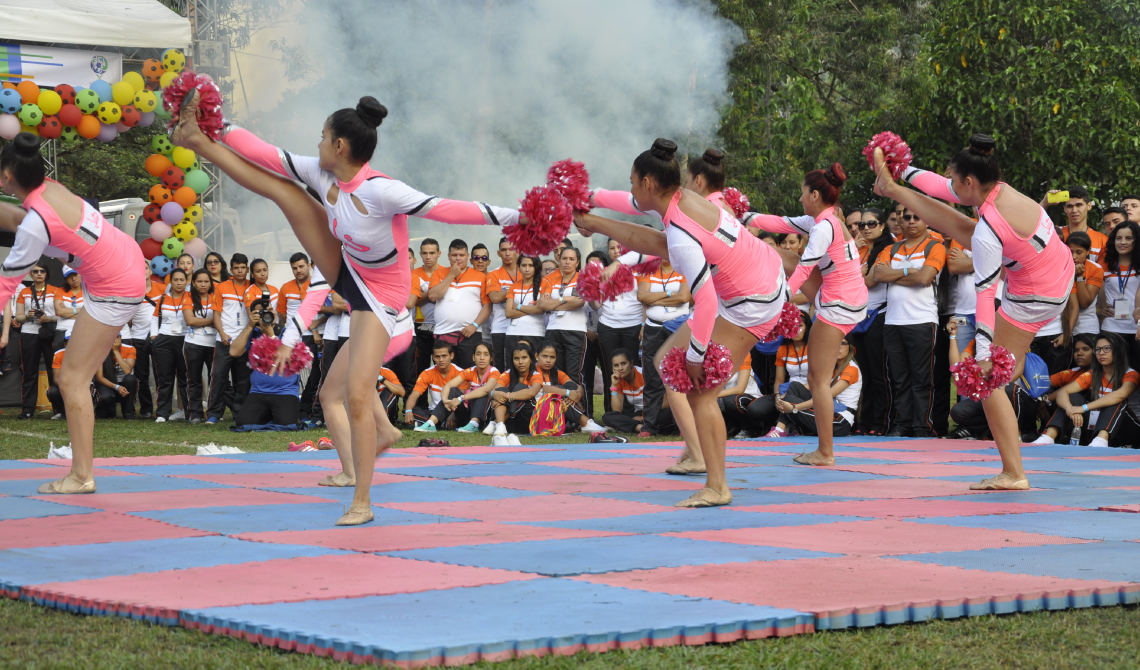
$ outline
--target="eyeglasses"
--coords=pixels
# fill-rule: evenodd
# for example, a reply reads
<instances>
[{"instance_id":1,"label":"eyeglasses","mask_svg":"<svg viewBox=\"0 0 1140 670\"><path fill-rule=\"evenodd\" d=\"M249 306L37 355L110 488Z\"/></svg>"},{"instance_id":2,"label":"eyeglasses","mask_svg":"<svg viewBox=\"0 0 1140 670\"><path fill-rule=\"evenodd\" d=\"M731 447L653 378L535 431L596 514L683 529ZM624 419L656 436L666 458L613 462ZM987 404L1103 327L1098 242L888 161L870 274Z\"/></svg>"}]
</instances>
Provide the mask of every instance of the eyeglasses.
<instances>
[{"instance_id":1,"label":"eyeglasses","mask_svg":"<svg viewBox=\"0 0 1140 670\"><path fill-rule=\"evenodd\" d=\"M213 259L206 261L207 266L208 265L218 265L222 262L221 261L216 259Z\"/></svg>"},{"instance_id":2,"label":"eyeglasses","mask_svg":"<svg viewBox=\"0 0 1140 670\"><path fill-rule=\"evenodd\" d=\"M1113 349L1111 345L1106 345L1104 346L1096 347L1094 350L1095 354L1110 353Z\"/></svg>"},{"instance_id":3,"label":"eyeglasses","mask_svg":"<svg viewBox=\"0 0 1140 670\"><path fill-rule=\"evenodd\" d=\"M920 216L909 214L904 214L901 218L905 221L916 221L920 220Z\"/></svg>"},{"instance_id":4,"label":"eyeglasses","mask_svg":"<svg viewBox=\"0 0 1140 670\"><path fill-rule=\"evenodd\" d=\"M45 270L38 269L34 269L30 271L30 274L46 274Z\"/></svg>"},{"instance_id":5,"label":"eyeglasses","mask_svg":"<svg viewBox=\"0 0 1140 670\"><path fill-rule=\"evenodd\" d=\"M857 225L859 229L871 228L878 227L881 222L873 220L871 221L863 222L859 222Z\"/></svg>"},{"instance_id":6,"label":"eyeglasses","mask_svg":"<svg viewBox=\"0 0 1140 670\"><path fill-rule=\"evenodd\" d=\"M473 261L489 261L490 257L487 255L479 255L477 256L473 256L471 257Z\"/></svg>"}]
</instances>

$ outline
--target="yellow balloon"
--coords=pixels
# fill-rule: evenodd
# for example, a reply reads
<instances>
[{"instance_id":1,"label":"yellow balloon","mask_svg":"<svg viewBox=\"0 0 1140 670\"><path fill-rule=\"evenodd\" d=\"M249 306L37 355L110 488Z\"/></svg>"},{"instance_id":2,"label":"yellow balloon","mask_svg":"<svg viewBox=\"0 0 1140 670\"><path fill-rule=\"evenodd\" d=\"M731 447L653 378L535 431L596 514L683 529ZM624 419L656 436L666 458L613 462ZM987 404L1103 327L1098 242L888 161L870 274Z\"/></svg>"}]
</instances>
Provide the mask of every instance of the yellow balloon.
<instances>
[{"instance_id":1,"label":"yellow balloon","mask_svg":"<svg viewBox=\"0 0 1140 670\"><path fill-rule=\"evenodd\" d=\"M195 152L184 147L175 147L171 154L171 159L175 165L183 169L189 169L195 163L196 159Z\"/></svg>"},{"instance_id":2,"label":"yellow balloon","mask_svg":"<svg viewBox=\"0 0 1140 670\"><path fill-rule=\"evenodd\" d=\"M145 88L145 81L142 75L137 72L128 72L123 77L122 82L131 86L134 93L136 93Z\"/></svg>"},{"instance_id":3,"label":"yellow balloon","mask_svg":"<svg viewBox=\"0 0 1140 670\"><path fill-rule=\"evenodd\" d=\"M58 113L62 107L63 102L61 96L53 90L41 90L37 103L44 115L49 116Z\"/></svg>"},{"instance_id":4,"label":"yellow balloon","mask_svg":"<svg viewBox=\"0 0 1140 670\"><path fill-rule=\"evenodd\" d=\"M203 215L203 209L201 205L195 204L186 210L184 221L188 220L194 224L201 222Z\"/></svg>"},{"instance_id":5,"label":"yellow balloon","mask_svg":"<svg viewBox=\"0 0 1140 670\"><path fill-rule=\"evenodd\" d=\"M136 92L133 105L142 113L151 112L155 111L158 101L153 92L145 89Z\"/></svg>"},{"instance_id":6,"label":"yellow balloon","mask_svg":"<svg viewBox=\"0 0 1140 670\"><path fill-rule=\"evenodd\" d=\"M198 235L198 231L195 225L191 223L186 223L185 220L183 222L176 225L173 229L174 236L176 237L184 243L196 238Z\"/></svg>"},{"instance_id":7,"label":"yellow balloon","mask_svg":"<svg viewBox=\"0 0 1140 670\"><path fill-rule=\"evenodd\" d=\"M40 134L39 131L38 126L29 126L21 123L21 132L31 133L38 136Z\"/></svg>"},{"instance_id":8,"label":"yellow balloon","mask_svg":"<svg viewBox=\"0 0 1140 670\"><path fill-rule=\"evenodd\" d=\"M130 84L121 81L112 85L112 98L117 105L124 106L131 103L134 97L135 91Z\"/></svg>"},{"instance_id":9,"label":"yellow balloon","mask_svg":"<svg viewBox=\"0 0 1140 670\"><path fill-rule=\"evenodd\" d=\"M166 71L159 79L160 87L163 88L167 87L179 74L175 72Z\"/></svg>"}]
</instances>

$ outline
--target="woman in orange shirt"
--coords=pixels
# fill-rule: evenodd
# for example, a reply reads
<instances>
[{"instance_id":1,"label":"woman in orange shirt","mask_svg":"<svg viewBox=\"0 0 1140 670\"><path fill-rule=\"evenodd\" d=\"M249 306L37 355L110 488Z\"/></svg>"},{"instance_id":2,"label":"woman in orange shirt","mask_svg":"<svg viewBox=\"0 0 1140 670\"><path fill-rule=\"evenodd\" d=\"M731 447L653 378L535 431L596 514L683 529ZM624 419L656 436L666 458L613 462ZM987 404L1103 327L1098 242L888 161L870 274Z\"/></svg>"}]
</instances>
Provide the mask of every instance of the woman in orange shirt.
<instances>
[{"instance_id":1,"label":"woman in orange shirt","mask_svg":"<svg viewBox=\"0 0 1140 670\"><path fill-rule=\"evenodd\" d=\"M472 433L479 431L480 425L485 424L491 429L488 434L493 433L495 421L487 422L490 406L491 394L498 385L499 371L491 364L493 356L490 346L486 343L481 343L475 346L473 354L473 366L464 370L456 377L445 384L441 394L443 399L440 404L443 408L444 413L455 417L454 425L464 424L457 428L457 432Z\"/></svg>"},{"instance_id":2,"label":"woman in orange shirt","mask_svg":"<svg viewBox=\"0 0 1140 670\"><path fill-rule=\"evenodd\" d=\"M529 423L535 407L535 399L542 387L542 378L535 369L534 355L530 345L525 342L517 342L510 352L512 365L511 369L500 375L498 388L494 389L491 402L495 416L495 429L492 439L492 445L516 445L520 444L516 433L529 433Z\"/></svg>"},{"instance_id":3,"label":"woman in orange shirt","mask_svg":"<svg viewBox=\"0 0 1140 670\"><path fill-rule=\"evenodd\" d=\"M23 375L22 395L23 411L17 418L29 420L33 417L38 397L38 372L41 358L48 371L49 386L55 384L52 366L54 354L54 331L57 320L55 304L59 289L46 283L51 273L46 266L36 263L29 272L33 282L32 286L22 288L18 294L14 322L20 325L20 346Z\"/></svg>"}]
</instances>

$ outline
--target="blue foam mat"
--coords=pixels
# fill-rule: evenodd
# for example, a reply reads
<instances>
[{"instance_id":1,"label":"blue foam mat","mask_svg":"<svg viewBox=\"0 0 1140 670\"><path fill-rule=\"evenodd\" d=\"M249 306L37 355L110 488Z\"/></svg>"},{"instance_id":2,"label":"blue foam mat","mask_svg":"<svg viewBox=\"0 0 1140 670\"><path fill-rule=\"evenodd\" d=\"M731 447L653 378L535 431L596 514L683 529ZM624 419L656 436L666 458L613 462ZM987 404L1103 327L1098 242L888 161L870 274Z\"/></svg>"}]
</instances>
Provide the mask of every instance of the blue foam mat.
<instances>
[{"instance_id":1,"label":"blue foam mat","mask_svg":"<svg viewBox=\"0 0 1140 670\"><path fill-rule=\"evenodd\" d=\"M1031 486L1035 488L1060 490L1067 489L1090 489L1116 486L1120 487L1131 486L1140 486L1140 477L1132 477L1078 474L1050 474L1029 474L1028 478ZM974 482L980 478L976 475L954 475L956 476L931 477L931 479L938 479L952 481ZM1032 461L1023 462L1026 470L1032 470Z\"/></svg>"},{"instance_id":2,"label":"blue foam mat","mask_svg":"<svg viewBox=\"0 0 1140 670\"><path fill-rule=\"evenodd\" d=\"M744 488L746 489L732 489L734 507L814 502L829 502L845 500L857 500L861 498L854 498L770 491ZM599 498L621 500L651 504L671 506L691 495L685 491L647 491L643 492L599 492L579 493L575 495ZM703 478L689 477L694 483L693 493L701 489L704 482Z\"/></svg>"},{"instance_id":3,"label":"blue foam mat","mask_svg":"<svg viewBox=\"0 0 1140 670\"><path fill-rule=\"evenodd\" d=\"M97 493L129 493L210 488L234 488L228 486L194 480L160 476L96 476ZM36 489L48 479L0 481L0 494L27 496L39 495Z\"/></svg>"},{"instance_id":4,"label":"blue foam mat","mask_svg":"<svg viewBox=\"0 0 1140 670\"><path fill-rule=\"evenodd\" d=\"M63 582L160 571L301 557L352 553L315 546L260 543L216 536L107 543L51 547L0 550L0 584L23 586L53 582Z\"/></svg>"},{"instance_id":5,"label":"blue foam mat","mask_svg":"<svg viewBox=\"0 0 1140 670\"><path fill-rule=\"evenodd\" d=\"M528 452L481 454L474 454L466 455L461 452L451 452L444 454L433 454L433 458L512 463L538 463L577 460L595 460L641 458L643 456L574 449L572 450L553 450L538 452ZM615 446L613 445L595 445L599 446ZM393 458L393 463L398 462Z\"/></svg>"},{"instance_id":6,"label":"blue foam mat","mask_svg":"<svg viewBox=\"0 0 1140 670\"><path fill-rule=\"evenodd\" d=\"M1094 540L1114 540L1119 541L1140 540L1140 514L1097 511L1061 511L1028 513L1013 515L996 515L961 517L923 518L907 519L912 522L965 527L1010 530L1064 537Z\"/></svg>"},{"instance_id":7,"label":"blue foam mat","mask_svg":"<svg viewBox=\"0 0 1140 670\"><path fill-rule=\"evenodd\" d=\"M660 534L732 529L814 525L841 522L871 520L866 517L813 514L766 513L737 511L729 509L722 511L712 508L701 509L697 508L619 517L546 522L509 522L520 525L642 534Z\"/></svg>"},{"instance_id":8,"label":"blue foam mat","mask_svg":"<svg viewBox=\"0 0 1140 670\"><path fill-rule=\"evenodd\" d=\"M328 472L327 468L316 466L282 463L265 462L261 463L232 463L155 466L128 466L114 468L119 471L155 476L186 475L261 474L304 472Z\"/></svg>"},{"instance_id":9,"label":"blue foam mat","mask_svg":"<svg viewBox=\"0 0 1140 670\"><path fill-rule=\"evenodd\" d=\"M596 475L601 473L581 469L520 463L496 463L469 465L451 465L416 467L398 467L398 459L382 460L377 463L377 470L393 474L448 479L454 479L480 477L513 476L556 475L563 474Z\"/></svg>"},{"instance_id":10,"label":"blue foam mat","mask_svg":"<svg viewBox=\"0 0 1140 670\"><path fill-rule=\"evenodd\" d=\"M1133 450L1110 447L1075 446L1066 444L1038 445L1023 444L1021 448L1022 457L1038 458L1042 457L1051 458L1092 457L1118 456L1137 453ZM997 453L996 449L992 449L992 453Z\"/></svg>"},{"instance_id":11,"label":"blue foam mat","mask_svg":"<svg viewBox=\"0 0 1140 670\"><path fill-rule=\"evenodd\" d=\"M968 500L972 502L993 503L1015 503L1042 504L1088 508L1095 509L1100 506L1110 505L1137 504L1140 492L1136 491L1105 489L1078 488L1074 489L987 492L983 495L969 495ZM936 500L963 500L958 496L930 498Z\"/></svg>"},{"instance_id":12,"label":"blue foam mat","mask_svg":"<svg viewBox=\"0 0 1140 670\"><path fill-rule=\"evenodd\" d=\"M745 631L772 631L810 625L814 618L809 613L706 599L667 595L561 579L536 580L408 594L184 611L182 617L195 624L255 631L265 637L327 649L351 650L354 655L404 664L434 660L473 661L485 655L567 650L583 644L599 645L670 640L679 637L694 638Z\"/></svg>"},{"instance_id":13,"label":"blue foam mat","mask_svg":"<svg viewBox=\"0 0 1140 670\"><path fill-rule=\"evenodd\" d=\"M49 464L37 463L17 460L0 460L0 470L25 469L36 468L53 467ZM60 466L64 465L61 461Z\"/></svg>"},{"instance_id":14,"label":"blue foam mat","mask_svg":"<svg viewBox=\"0 0 1140 670\"><path fill-rule=\"evenodd\" d=\"M694 565L828 557L839 555L813 551L715 542L649 535L621 536L559 540L543 540L481 545L467 545L392 552L387 555L412 559L470 566L494 568L554 576L564 576Z\"/></svg>"},{"instance_id":15,"label":"blue foam mat","mask_svg":"<svg viewBox=\"0 0 1140 670\"><path fill-rule=\"evenodd\" d=\"M131 514L184 527L215 532L227 535L262 532L305 530L325 530L334 528L336 520L345 512L346 504L337 502L248 506L227 506L147 512L136 512ZM373 507L376 526L438 523L471 520L436 515L416 513Z\"/></svg>"},{"instance_id":16,"label":"blue foam mat","mask_svg":"<svg viewBox=\"0 0 1140 670\"><path fill-rule=\"evenodd\" d=\"M786 456L728 456L725 461L740 463L747 463L757 465L784 466L790 466L790 458ZM899 459L890 460L863 458L844 456L842 458L842 464L849 465L863 465L892 464L906 461Z\"/></svg>"},{"instance_id":17,"label":"blue foam mat","mask_svg":"<svg viewBox=\"0 0 1140 670\"><path fill-rule=\"evenodd\" d=\"M729 487L755 488L796 486L894 478L881 475L819 468L811 466L789 466L753 467L729 468L726 472L726 479ZM652 477L670 477L667 475L648 475Z\"/></svg>"},{"instance_id":18,"label":"blue foam mat","mask_svg":"<svg viewBox=\"0 0 1140 670\"><path fill-rule=\"evenodd\" d=\"M1082 473L1103 470L1124 470L1131 469L1140 470L1140 462L1115 461L1107 460L1081 460L1069 458L1050 458L1037 460L1024 460L1023 464L1026 470L1035 470L1062 473Z\"/></svg>"},{"instance_id":19,"label":"blue foam mat","mask_svg":"<svg viewBox=\"0 0 1140 670\"><path fill-rule=\"evenodd\" d=\"M423 481L399 482L380 485L375 484L370 488L371 500L374 505L389 503L443 502L462 502L533 497L548 494L541 492L534 492L468 483L449 480L427 480ZM307 487L305 488L266 488L266 490L303 495L351 500L355 492L352 487Z\"/></svg>"},{"instance_id":20,"label":"blue foam mat","mask_svg":"<svg viewBox=\"0 0 1140 670\"><path fill-rule=\"evenodd\" d=\"M236 454L223 454L213 455L209 457L236 461L259 462L275 462L301 460L305 461L312 460L316 461L325 460L339 461L336 450L318 450L320 451L300 452L275 451L271 452L255 452ZM288 445L283 443L283 447ZM311 441L316 442L315 438Z\"/></svg>"},{"instance_id":21,"label":"blue foam mat","mask_svg":"<svg viewBox=\"0 0 1140 670\"><path fill-rule=\"evenodd\" d=\"M52 502L43 501L14 496L0 499L0 520L4 520L92 513L100 510L83 507Z\"/></svg>"},{"instance_id":22,"label":"blue foam mat","mask_svg":"<svg viewBox=\"0 0 1140 670\"><path fill-rule=\"evenodd\" d=\"M903 555L897 555L890 558L961 568L1072 579L1101 580L1120 582L1140 582L1140 543L1132 542L1108 541L1088 544L1056 545L1045 547L1010 547L969 551Z\"/></svg>"}]
</instances>

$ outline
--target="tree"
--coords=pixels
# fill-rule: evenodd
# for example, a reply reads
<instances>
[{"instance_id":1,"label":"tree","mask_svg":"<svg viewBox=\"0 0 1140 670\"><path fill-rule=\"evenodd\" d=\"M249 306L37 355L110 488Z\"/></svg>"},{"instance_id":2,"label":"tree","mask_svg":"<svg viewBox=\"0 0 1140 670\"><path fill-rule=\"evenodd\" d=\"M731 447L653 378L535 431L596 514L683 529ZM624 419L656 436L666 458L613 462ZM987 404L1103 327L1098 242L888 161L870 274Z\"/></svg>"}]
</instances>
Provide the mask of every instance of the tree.
<instances>
[{"instance_id":1,"label":"tree","mask_svg":"<svg viewBox=\"0 0 1140 670\"><path fill-rule=\"evenodd\" d=\"M936 170L963 146L971 132L985 132L996 137L1005 180L1034 197L1040 197L1047 189L1083 185L1099 200L1106 203L1140 189L1140 66L1135 45L1140 42L1140 4L1130 0L942 0L926 31L924 60L937 85L933 97L915 99L921 122L915 133L920 160Z\"/></svg>"},{"instance_id":2,"label":"tree","mask_svg":"<svg viewBox=\"0 0 1140 670\"><path fill-rule=\"evenodd\" d=\"M78 195L103 200L133 197L146 199L148 190L158 180L146 173L144 165L146 158L153 153L151 146L151 137L165 133L165 123L157 119L149 128L136 127L107 143L91 140L79 139L69 143L56 140L58 149L57 162L58 180Z\"/></svg>"}]
</instances>

